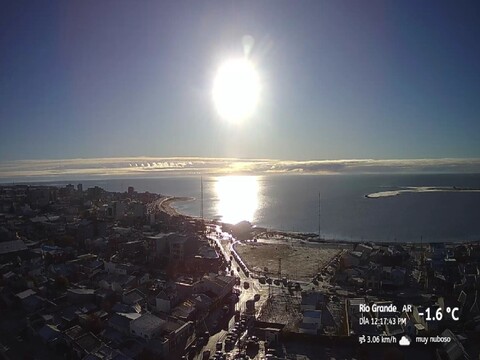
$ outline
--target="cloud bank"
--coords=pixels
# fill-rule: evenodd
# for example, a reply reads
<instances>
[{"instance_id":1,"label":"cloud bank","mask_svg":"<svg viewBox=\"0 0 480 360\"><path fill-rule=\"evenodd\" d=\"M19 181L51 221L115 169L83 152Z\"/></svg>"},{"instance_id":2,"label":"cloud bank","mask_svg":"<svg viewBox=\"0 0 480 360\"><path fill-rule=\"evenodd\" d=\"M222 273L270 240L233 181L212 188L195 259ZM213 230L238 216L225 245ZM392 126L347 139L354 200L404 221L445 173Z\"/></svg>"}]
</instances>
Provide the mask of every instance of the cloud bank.
<instances>
[{"instance_id":1,"label":"cloud bank","mask_svg":"<svg viewBox=\"0 0 480 360\"><path fill-rule=\"evenodd\" d=\"M201 158L196 157L127 157L121 158L64 159L58 160L29 160L7 161L0 162L0 181L22 181L101 178L195 175L258 174L353 174L406 173L480 173L480 159L421 159L387 160L362 159L338 160L287 161L268 159Z\"/></svg>"}]
</instances>

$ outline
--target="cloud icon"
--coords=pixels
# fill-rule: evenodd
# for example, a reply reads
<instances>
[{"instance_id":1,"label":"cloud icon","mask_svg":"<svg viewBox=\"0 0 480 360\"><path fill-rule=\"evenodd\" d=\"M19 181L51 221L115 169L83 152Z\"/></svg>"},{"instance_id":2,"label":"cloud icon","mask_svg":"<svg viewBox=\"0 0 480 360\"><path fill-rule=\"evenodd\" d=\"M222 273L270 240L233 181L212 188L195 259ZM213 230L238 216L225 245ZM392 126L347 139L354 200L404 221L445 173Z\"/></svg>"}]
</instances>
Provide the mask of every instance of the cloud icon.
<instances>
[{"instance_id":1,"label":"cloud icon","mask_svg":"<svg viewBox=\"0 0 480 360\"><path fill-rule=\"evenodd\" d=\"M399 342L399 345L402 346L409 346L411 342L410 338L407 336L402 336Z\"/></svg>"}]
</instances>

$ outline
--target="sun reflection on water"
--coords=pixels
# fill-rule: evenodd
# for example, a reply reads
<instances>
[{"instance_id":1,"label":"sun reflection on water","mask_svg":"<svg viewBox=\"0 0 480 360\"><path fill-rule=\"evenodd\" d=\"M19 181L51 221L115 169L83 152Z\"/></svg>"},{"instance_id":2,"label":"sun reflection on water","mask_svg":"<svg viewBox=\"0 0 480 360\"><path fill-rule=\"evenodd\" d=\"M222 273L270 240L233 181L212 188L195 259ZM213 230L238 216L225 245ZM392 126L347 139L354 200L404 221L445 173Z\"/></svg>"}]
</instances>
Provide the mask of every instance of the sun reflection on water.
<instances>
[{"instance_id":1,"label":"sun reflection on water","mask_svg":"<svg viewBox=\"0 0 480 360\"><path fill-rule=\"evenodd\" d=\"M218 199L217 208L217 213L220 217L222 222L235 224L241 221L246 220L252 222L259 203L258 197L259 191L259 184L257 176L225 176L216 179L215 190Z\"/></svg>"}]
</instances>

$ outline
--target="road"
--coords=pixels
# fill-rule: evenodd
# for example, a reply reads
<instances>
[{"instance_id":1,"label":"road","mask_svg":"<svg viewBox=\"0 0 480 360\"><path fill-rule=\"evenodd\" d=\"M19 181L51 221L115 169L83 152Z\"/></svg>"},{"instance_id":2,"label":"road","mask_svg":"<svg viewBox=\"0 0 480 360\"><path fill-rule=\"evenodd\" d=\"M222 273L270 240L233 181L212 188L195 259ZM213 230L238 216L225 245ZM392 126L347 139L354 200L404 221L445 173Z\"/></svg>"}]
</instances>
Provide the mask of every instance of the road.
<instances>
[{"instance_id":1,"label":"road","mask_svg":"<svg viewBox=\"0 0 480 360\"><path fill-rule=\"evenodd\" d=\"M240 292L239 299L235 306L235 310L239 310L241 314L245 313L246 307L247 300L253 300L256 294L260 294L260 299L255 304L255 312L258 316L262 306L266 300L268 295L268 287L259 283L258 279L252 278L243 271L233 255L232 245L236 240L228 233L222 232L220 226L213 224L207 224L207 229L210 229L207 234L207 238L215 242L226 261L231 261L231 265L230 270L233 270L234 276L240 277L240 284L234 288ZM202 355L205 350L210 350L211 356L215 354L217 342L223 342L228 332L222 329L221 331L211 336L207 345L204 346L196 357L198 360L202 359ZM234 319L229 324L228 331L232 330L234 325ZM232 358L234 351L239 349L235 348L229 352L230 354L228 358ZM263 351L260 351L256 358L259 359ZM247 289L243 286L247 281L249 285Z\"/></svg>"},{"instance_id":2,"label":"road","mask_svg":"<svg viewBox=\"0 0 480 360\"><path fill-rule=\"evenodd\" d=\"M235 287L240 291L239 301L236 305L236 310L239 310L242 314L246 309L246 302L249 300L253 300L256 294L260 295L260 299L255 304L255 311L257 316L268 295L268 286L260 284L257 279L245 273L233 254L233 244L237 241L230 233L222 232L220 226L216 225L215 230L210 232L207 236L210 239L216 242L222 254L228 262L231 259L231 265L230 269L233 270L235 276L240 277L240 286ZM247 289L243 286L247 281L249 285Z\"/></svg>"}]
</instances>

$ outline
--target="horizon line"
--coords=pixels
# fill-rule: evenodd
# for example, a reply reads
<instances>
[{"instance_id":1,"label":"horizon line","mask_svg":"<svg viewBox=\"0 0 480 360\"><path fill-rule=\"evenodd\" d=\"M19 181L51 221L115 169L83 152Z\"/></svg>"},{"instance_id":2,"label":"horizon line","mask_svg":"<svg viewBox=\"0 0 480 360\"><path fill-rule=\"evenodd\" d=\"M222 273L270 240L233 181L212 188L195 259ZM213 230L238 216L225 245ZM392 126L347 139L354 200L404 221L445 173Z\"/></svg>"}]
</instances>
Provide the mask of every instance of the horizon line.
<instances>
[{"instance_id":1,"label":"horizon line","mask_svg":"<svg viewBox=\"0 0 480 360\"><path fill-rule=\"evenodd\" d=\"M480 173L480 158L426 158L404 159L341 159L319 160L287 160L256 158L189 157L185 156L169 157L134 156L130 157L110 157L58 159L8 160L0 161L0 181L55 179L72 179L82 177L96 178L119 177L194 175L258 175L281 174L322 174L326 175L343 174L380 174L391 173L395 174L430 173Z\"/></svg>"}]
</instances>

